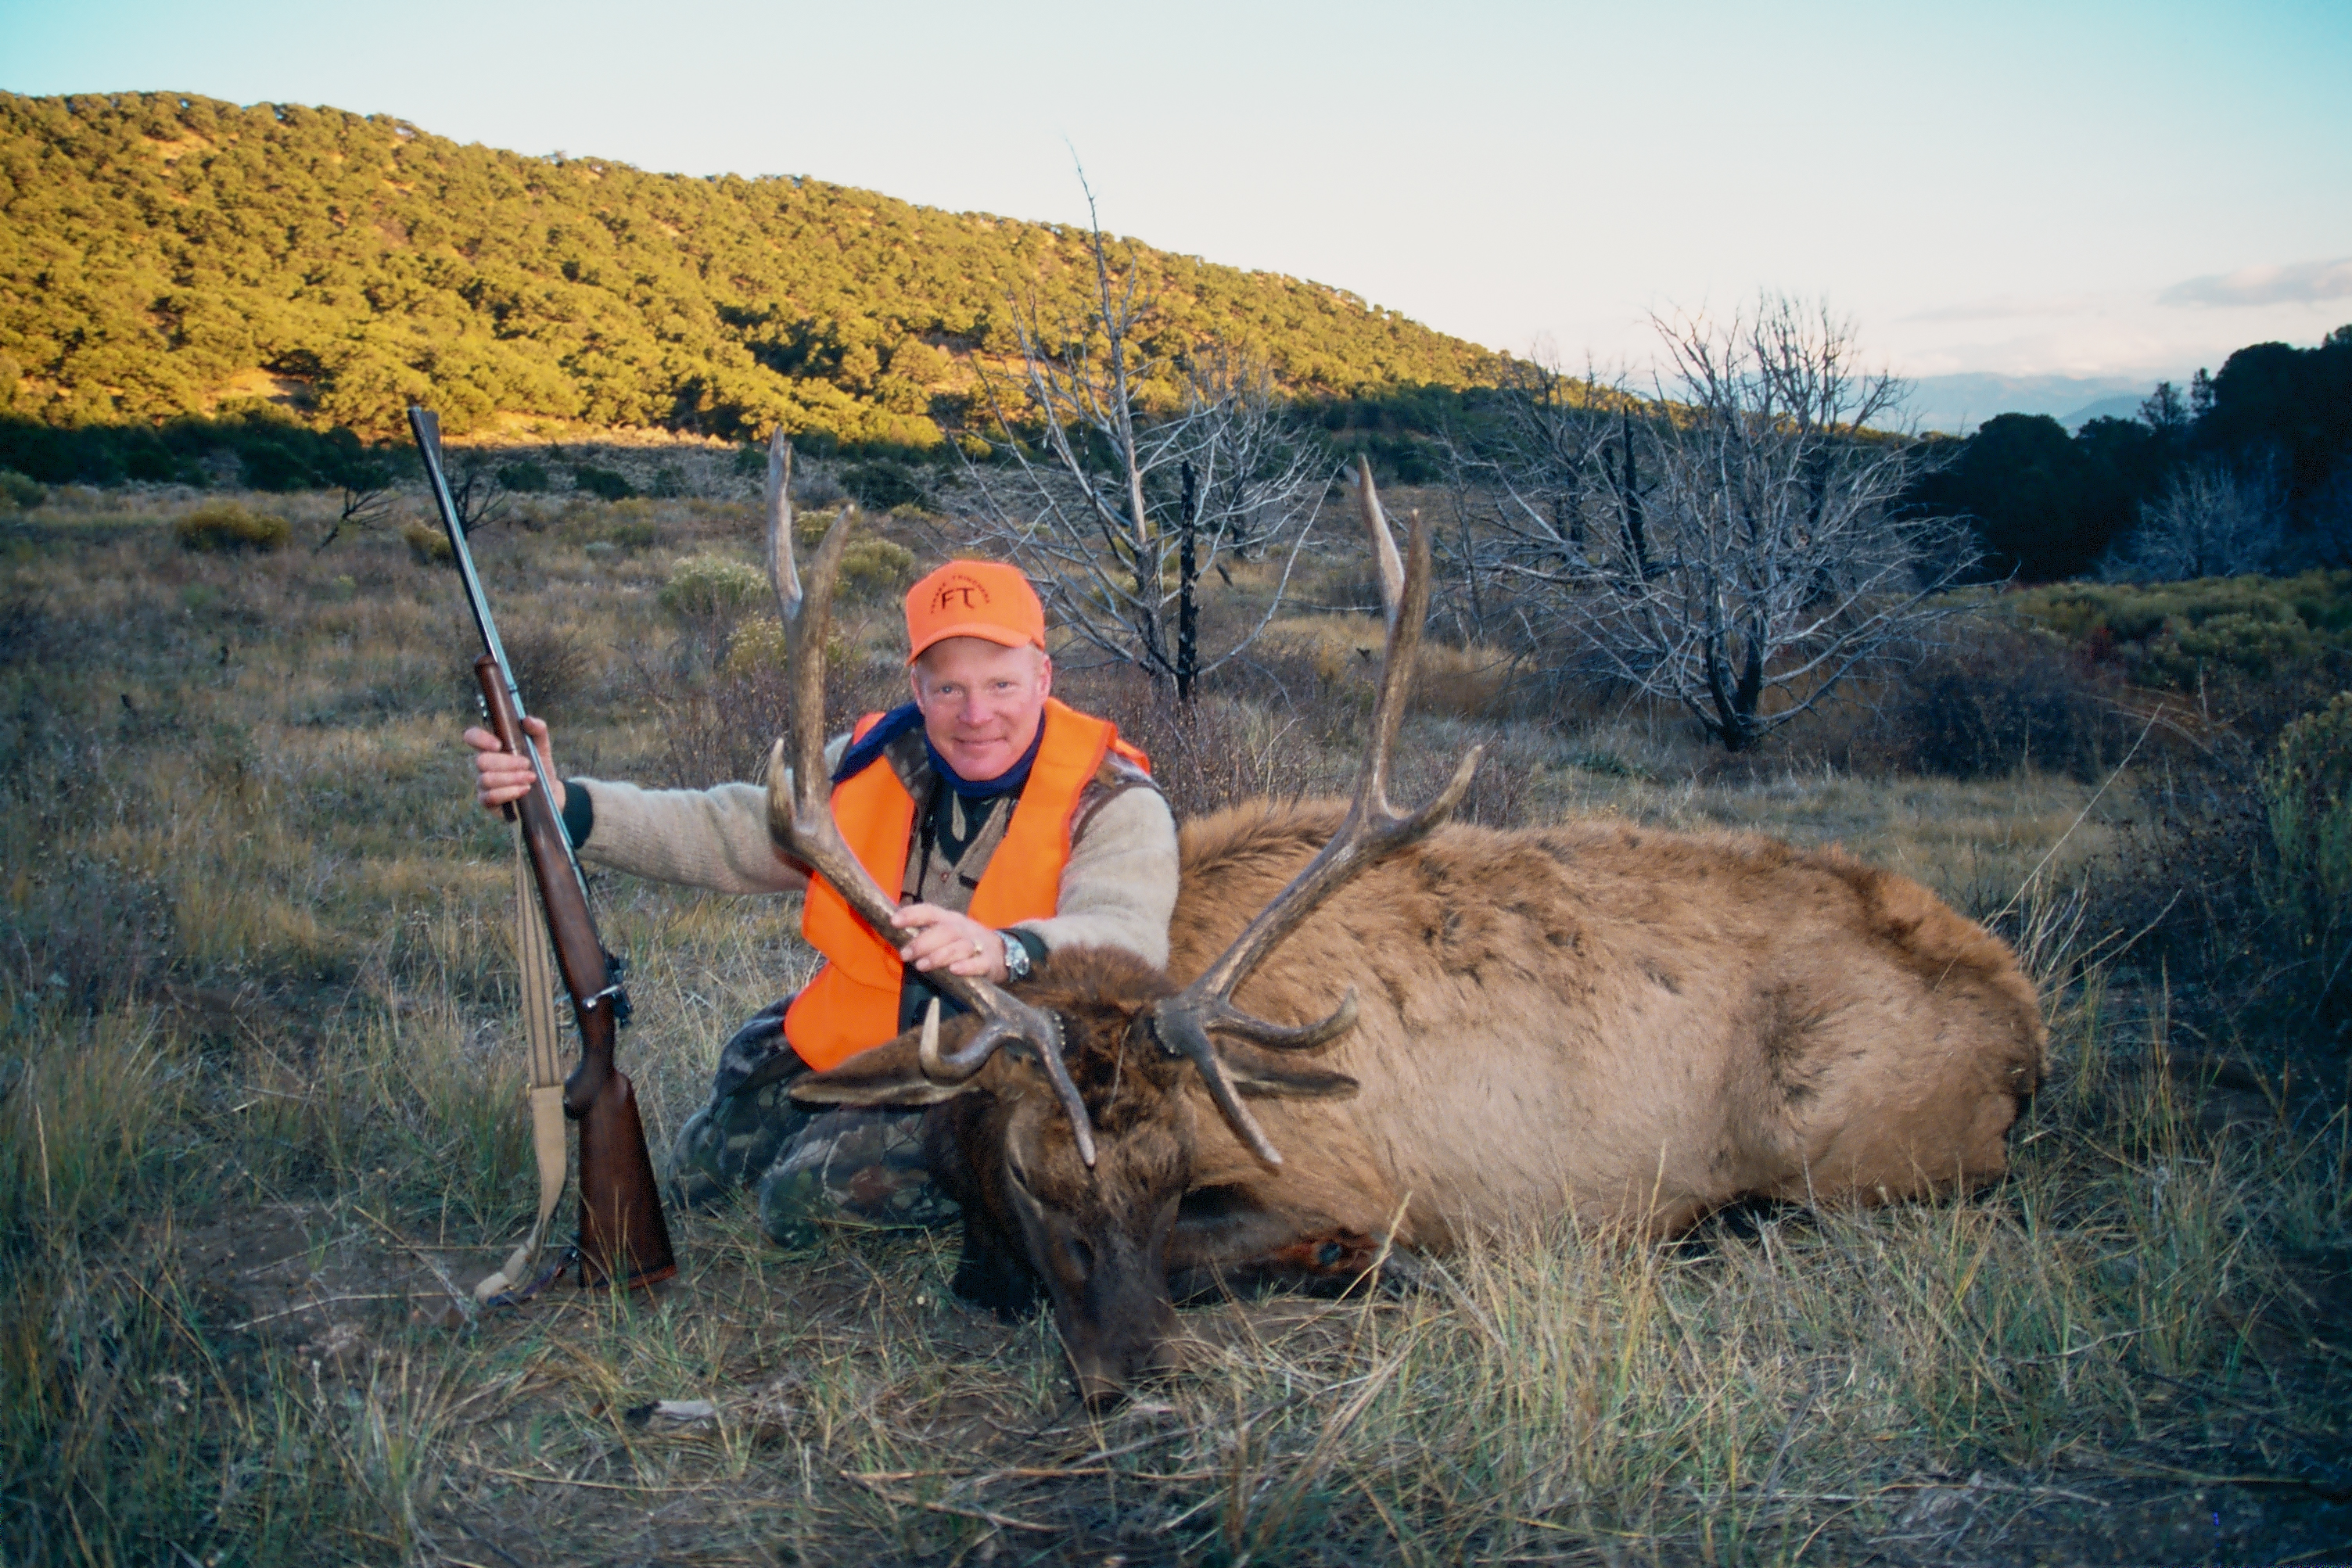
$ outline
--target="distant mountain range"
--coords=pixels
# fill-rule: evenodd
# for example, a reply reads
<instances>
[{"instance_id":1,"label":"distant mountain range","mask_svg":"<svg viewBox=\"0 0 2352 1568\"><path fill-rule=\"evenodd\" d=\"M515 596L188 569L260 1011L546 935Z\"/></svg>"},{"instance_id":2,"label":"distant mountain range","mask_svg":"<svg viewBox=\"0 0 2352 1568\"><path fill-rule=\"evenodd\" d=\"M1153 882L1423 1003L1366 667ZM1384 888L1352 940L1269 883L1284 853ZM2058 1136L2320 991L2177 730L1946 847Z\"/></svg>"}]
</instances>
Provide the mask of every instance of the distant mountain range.
<instances>
[{"instance_id":1,"label":"distant mountain range","mask_svg":"<svg viewBox=\"0 0 2352 1568\"><path fill-rule=\"evenodd\" d=\"M2071 430L2095 417L2131 418L2161 377L2009 376L1988 373L1960 373L1916 378L1904 410L1921 429L1965 435L1990 418L2003 413L2052 415ZM2169 379L2185 389L2189 377L2185 373Z\"/></svg>"}]
</instances>

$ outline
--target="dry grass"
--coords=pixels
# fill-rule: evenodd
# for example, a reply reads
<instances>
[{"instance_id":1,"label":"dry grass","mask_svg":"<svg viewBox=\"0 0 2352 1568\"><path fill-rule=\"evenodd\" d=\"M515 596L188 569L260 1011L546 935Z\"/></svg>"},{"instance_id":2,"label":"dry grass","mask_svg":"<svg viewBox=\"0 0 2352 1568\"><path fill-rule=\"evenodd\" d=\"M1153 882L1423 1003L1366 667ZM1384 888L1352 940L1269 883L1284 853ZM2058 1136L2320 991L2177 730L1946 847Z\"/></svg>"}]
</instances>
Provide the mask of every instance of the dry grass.
<instances>
[{"instance_id":1,"label":"dry grass","mask_svg":"<svg viewBox=\"0 0 2352 1568\"><path fill-rule=\"evenodd\" d=\"M1723 779L1671 724L1502 722L1484 701L1414 719L1407 789L1476 736L1499 747L1481 813L1498 821L1602 809L1675 826L1738 825L1848 847L1912 873L2015 933L2052 987L2059 1072L2020 1131L2015 1176L1969 1202L1861 1214L1739 1213L1670 1247L1601 1245L1559 1223L1450 1260L1437 1287L1400 1299L1244 1301L1189 1312L1189 1369L1099 1420L1074 1409L1048 1323L1002 1324L952 1301L950 1239L845 1233L802 1255L778 1253L740 1216L678 1218L683 1276L653 1300L551 1294L527 1310L475 1317L460 1296L522 1226L532 1185L518 1114L504 830L462 805L467 633L453 591L386 534L310 553L299 497L293 549L231 559L177 549L169 512L67 497L8 536L0 612L0 1562L1160 1562L2313 1560L2352 1542L2347 1190L2352 1147L2340 1099L2181 1051L2162 985L2083 960L2106 933L2067 888L2136 842L2137 784L1754 775ZM566 647L568 697L548 704L565 769L635 777L670 765L719 680L657 600L675 559L714 551L754 559L744 507L687 501L571 508L484 538L483 567L503 618ZM639 1022L623 1041L657 1145L692 1108L734 1023L805 977L795 909L600 878L607 944L631 956ZM1073 677L1153 745L1189 803L1338 783L1358 744L1357 674L1276 650L1187 727L1113 675ZM889 619L881 601L853 607L841 656L849 686L887 691ZM654 1400L709 1400L714 1415L681 1425L635 1414Z\"/></svg>"}]
</instances>

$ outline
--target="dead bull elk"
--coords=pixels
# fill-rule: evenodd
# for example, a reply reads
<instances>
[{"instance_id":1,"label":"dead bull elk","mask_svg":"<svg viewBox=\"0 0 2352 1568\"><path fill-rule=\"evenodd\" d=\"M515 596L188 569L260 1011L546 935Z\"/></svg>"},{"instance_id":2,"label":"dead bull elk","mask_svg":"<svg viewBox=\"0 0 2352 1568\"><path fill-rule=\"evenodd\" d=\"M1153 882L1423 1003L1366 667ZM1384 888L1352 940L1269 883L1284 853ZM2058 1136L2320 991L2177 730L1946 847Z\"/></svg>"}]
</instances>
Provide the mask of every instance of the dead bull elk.
<instances>
[{"instance_id":1,"label":"dead bull elk","mask_svg":"<svg viewBox=\"0 0 2352 1568\"><path fill-rule=\"evenodd\" d=\"M2005 1170L2007 1129L2044 1071L2046 1038L2035 992L2005 945L1907 879L1752 836L1672 834L1603 821L1512 831L1444 824L1476 767L1474 750L1434 800L1410 815L1389 807L1386 780L1428 597L1428 545L1417 517L1400 559L1366 471L1357 498L1381 562L1390 625L1370 745L1352 804L1252 802L1187 826L1168 972L1108 949L1060 951L1021 995L943 977L971 1015L909 1034L801 1082L798 1098L833 1103L930 1105L931 1168L964 1206L960 1292L1009 1312L1030 1304L1043 1281L1083 1394L1099 1401L1164 1362L1178 1295L1243 1281L1349 1281L1373 1267L1383 1243L1423 1253L1566 1208L1579 1222L1664 1234L1743 1197L1872 1203L1972 1186ZM835 523L803 587L793 564L781 446L771 461L771 563L791 641L793 784L786 796L780 740L771 768L771 823L779 846L822 873L877 925L893 904L850 855L829 815L818 663L845 528Z\"/></svg>"}]
</instances>

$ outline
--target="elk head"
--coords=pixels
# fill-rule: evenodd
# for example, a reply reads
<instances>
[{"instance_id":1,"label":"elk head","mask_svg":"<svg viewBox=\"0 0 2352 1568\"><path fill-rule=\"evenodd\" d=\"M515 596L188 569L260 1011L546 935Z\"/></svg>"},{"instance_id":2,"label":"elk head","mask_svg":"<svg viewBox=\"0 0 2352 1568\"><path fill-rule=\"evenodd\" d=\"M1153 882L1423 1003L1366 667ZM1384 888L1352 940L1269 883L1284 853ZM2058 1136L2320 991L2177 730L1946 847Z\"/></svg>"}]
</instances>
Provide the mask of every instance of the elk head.
<instances>
[{"instance_id":1,"label":"elk head","mask_svg":"<svg viewBox=\"0 0 2352 1568\"><path fill-rule=\"evenodd\" d=\"M1255 1018L1234 1006L1234 991L1288 934L1361 871L1427 835L1461 800L1480 758L1474 747L1436 798L1414 813L1397 812L1387 800L1388 772L1426 612L1430 550L1417 514L1401 559L1364 465L1356 492L1381 570L1389 632L1369 745L1349 810L1335 836L1216 960L1184 988L1129 954L1081 948L1055 954L1019 999L987 983L931 977L970 1010L943 1026L936 1005L921 1029L799 1082L793 1095L807 1103L940 1107L929 1124L930 1169L962 1207L966 1238L956 1289L1007 1313L1028 1307L1043 1285L1084 1397L1101 1405L1162 1364L1175 1323L1166 1270L1170 1245L1195 1166L1197 1083L1234 1136L1270 1168L1284 1159L1245 1104L1246 1098L1352 1094L1356 1082L1301 1058L1338 1040L1356 1021L1352 988L1328 1018L1291 1024ZM819 549L804 595L793 567L786 484L789 465L780 438L770 457L771 558L793 658L794 765L790 800L784 798L782 741L770 768L772 829L780 846L828 877L868 922L884 929L892 905L842 844L831 818L820 724L824 622L845 525L838 521ZM854 894L835 871L866 887Z\"/></svg>"}]
</instances>

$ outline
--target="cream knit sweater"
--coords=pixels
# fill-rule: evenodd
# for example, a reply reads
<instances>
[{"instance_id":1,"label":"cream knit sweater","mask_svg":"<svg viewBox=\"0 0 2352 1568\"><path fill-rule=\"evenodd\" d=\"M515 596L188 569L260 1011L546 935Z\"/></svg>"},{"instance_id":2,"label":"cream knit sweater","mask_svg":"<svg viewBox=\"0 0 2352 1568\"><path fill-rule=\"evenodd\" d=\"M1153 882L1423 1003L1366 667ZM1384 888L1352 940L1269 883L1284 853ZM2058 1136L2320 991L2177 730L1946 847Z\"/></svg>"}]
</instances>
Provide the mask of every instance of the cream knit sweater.
<instances>
[{"instance_id":1,"label":"cream knit sweater","mask_svg":"<svg viewBox=\"0 0 2352 1568\"><path fill-rule=\"evenodd\" d=\"M1082 795L1054 917L1018 923L1053 949L1079 945L1118 946L1160 967L1169 957L1169 927L1178 884L1178 839L1164 797L1114 758ZM624 783L576 778L566 785L589 790L593 823L579 855L590 863L649 878L735 894L774 894L803 891L808 873L778 852L768 834L766 789L749 783L730 783L705 789L649 790ZM827 765L836 765L849 737L842 735L827 747Z\"/></svg>"}]
</instances>

